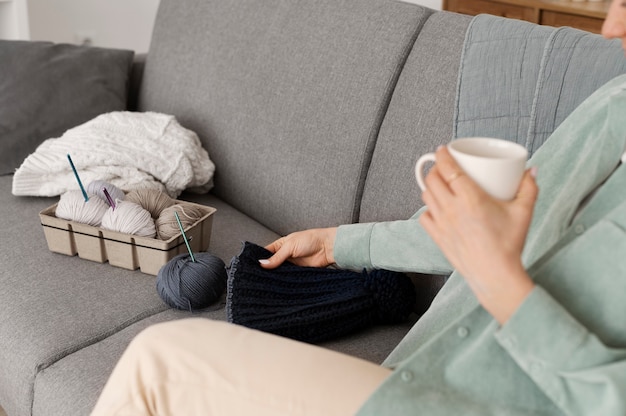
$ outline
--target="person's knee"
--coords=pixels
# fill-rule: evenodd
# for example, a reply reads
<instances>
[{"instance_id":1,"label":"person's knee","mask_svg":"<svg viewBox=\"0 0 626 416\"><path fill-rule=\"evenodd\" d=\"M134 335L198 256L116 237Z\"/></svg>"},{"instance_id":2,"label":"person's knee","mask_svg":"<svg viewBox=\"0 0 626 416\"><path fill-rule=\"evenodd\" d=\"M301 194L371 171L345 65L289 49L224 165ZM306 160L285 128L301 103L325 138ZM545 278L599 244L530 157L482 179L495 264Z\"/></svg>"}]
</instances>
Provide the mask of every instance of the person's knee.
<instances>
[{"instance_id":1,"label":"person's knee","mask_svg":"<svg viewBox=\"0 0 626 416\"><path fill-rule=\"evenodd\" d=\"M211 332L224 323L203 318L187 318L183 319L154 324L146 328L136 335L129 346L129 348L146 350L158 346L167 346L174 347L188 339L194 339L203 332Z\"/></svg>"},{"instance_id":2,"label":"person's knee","mask_svg":"<svg viewBox=\"0 0 626 416\"><path fill-rule=\"evenodd\" d=\"M181 331L179 327L184 320L175 320L177 321L172 321L154 324L144 329L135 336L127 348L130 350L140 350L145 352L154 349L157 345L162 347L169 344L175 343L178 336Z\"/></svg>"},{"instance_id":3,"label":"person's knee","mask_svg":"<svg viewBox=\"0 0 626 416\"><path fill-rule=\"evenodd\" d=\"M152 325L144 329L136 335L131 344L136 344L143 345L145 344L150 345L161 340L169 338L167 333L171 331L169 328L172 326L173 322L166 322Z\"/></svg>"}]
</instances>

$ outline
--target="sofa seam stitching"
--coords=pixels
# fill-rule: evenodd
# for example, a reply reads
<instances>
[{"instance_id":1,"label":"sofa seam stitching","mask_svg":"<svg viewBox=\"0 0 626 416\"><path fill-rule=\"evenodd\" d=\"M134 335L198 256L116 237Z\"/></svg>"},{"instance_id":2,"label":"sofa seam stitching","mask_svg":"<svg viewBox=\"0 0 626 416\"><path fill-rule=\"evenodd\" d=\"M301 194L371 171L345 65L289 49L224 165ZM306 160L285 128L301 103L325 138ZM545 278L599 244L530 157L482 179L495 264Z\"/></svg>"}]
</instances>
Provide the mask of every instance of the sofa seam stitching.
<instances>
[{"instance_id":1,"label":"sofa seam stitching","mask_svg":"<svg viewBox=\"0 0 626 416\"><path fill-rule=\"evenodd\" d=\"M360 215L367 179L382 126L386 118L390 104L395 92L400 77L403 72L409 57L421 32L425 25L436 12L432 10L425 8L424 14L426 15L422 21L418 21L410 40L402 52L402 56L396 68L387 81L385 90L384 99L377 112L376 117L379 121L371 126L366 145L364 155L361 160L361 168L358 179L356 192L354 197L351 222L357 224L360 220Z\"/></svg>"},{"instance_id":2,"label":"sofa seam stitching","mask_svg":"<svg viewBox=\"0 0 626 416\"><path fill-rule=\"evenodd\" d=\"M50 354L43 359L41 363L36 365L30 393L30 413L32 416L35 396L35 386L37 378L41 372L45 370L63 359L75 353L100 342L118 333L132 325L148 318L156 315L167 310L167 306L159 306L142 313L138 314L133 317L126 320L119 325L109 330L100 332L99 334L89 337L74 347L68 347L54 353Z\"/></svg>"}]
</instances>

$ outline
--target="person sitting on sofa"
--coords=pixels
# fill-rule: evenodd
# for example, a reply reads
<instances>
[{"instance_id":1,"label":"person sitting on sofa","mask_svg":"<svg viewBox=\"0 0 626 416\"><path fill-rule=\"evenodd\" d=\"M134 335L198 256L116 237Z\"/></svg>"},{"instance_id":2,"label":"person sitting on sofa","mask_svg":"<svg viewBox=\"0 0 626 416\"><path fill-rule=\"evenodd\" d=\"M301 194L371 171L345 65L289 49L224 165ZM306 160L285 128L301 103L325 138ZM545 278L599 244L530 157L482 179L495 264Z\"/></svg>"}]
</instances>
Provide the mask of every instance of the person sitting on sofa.
<instances>
[{"instance_id":1,"label":"person sitting on sofa","mask_svg":"<svg viewBox=\"0 0 626 416\"><path fill-rule=\"evenodd\" d=\"M268 269L288 260L301 265L324 267L334 263L343 268L382 268L452 274L428 310L384 362L383 366L311 345L222 322L193 318L155 325L143 331L131 343L114 370L92 415L128 414L137 415L279 415L390 415L583 414L626 415L626 193L626 166L619 161L626 146L626 75L621 75L597 91L566 119L532 158L515 198L507 202L492 199L461 171L445 147L438 148L423 197L426 207L409 220L368 224L356 224L298 232L279 239L267 247L274 255L259 262ZM626 52L626 0L613 0L602 31L606 38L621 38Z\"/></svg>"}]
</instances>

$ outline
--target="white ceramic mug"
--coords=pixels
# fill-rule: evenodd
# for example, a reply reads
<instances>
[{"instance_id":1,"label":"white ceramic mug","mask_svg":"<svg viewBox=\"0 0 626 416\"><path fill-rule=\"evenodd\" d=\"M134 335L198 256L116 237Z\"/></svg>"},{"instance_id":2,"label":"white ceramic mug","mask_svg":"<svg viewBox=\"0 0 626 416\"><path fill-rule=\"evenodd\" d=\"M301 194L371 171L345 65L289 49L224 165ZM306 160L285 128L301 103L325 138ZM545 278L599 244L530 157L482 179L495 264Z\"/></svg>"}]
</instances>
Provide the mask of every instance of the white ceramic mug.
<instances>
[{"instance_id":1,"label":"white ceramic mug","mask_svg":"<svg viewBox=\"0 0 626 416\"><path fill-rule=\"evenodd\" d=\"M513 142L495 138L475 137L461 138L452 141L447 145L449 152L465 173L482 187L488 193L497 199L509 200L514 197L524 174L528 153L525 147ZM415 167L415 174L418 184L423 191L426 187L424 181L424 165L428 162L435 162L435 153L427 153L419 158Z\"/></svg>"}]
</instances>

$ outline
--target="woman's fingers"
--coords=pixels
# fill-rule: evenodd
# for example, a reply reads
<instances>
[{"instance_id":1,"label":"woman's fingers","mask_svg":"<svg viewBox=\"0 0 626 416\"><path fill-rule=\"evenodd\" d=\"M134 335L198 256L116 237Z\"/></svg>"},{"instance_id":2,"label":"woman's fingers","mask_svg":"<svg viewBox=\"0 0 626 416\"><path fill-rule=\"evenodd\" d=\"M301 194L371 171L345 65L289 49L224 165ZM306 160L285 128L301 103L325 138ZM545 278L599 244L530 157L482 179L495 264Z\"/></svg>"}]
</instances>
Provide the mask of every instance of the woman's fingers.
<instances>
[{"instance_id":1,"label":"woman's fingers","mask_svg":"<svg viewBox=\"0 0 626 416\"><path fill-rule=\"evenodd\" d=\"M282 237L265 247L269 252L275 253L267 259L260 259L259 262L263 268L269 269L273 269L277 267L293 256L293 244L290 244L288 238Z\"/></svg>"},{"instance_id":2,"label":"woman's fingers","mask_svg":"<svg viewBox=\"0 0 626 416\"><path fill-rule=\"evenodd\" d=\"M442 146L436 150L436 162L435 164L425 179L426 189L422 194L422 198L432 215L436 217L451 204L455 202L454 197L461 195L469 199L481 198L484 192L472 179L468 177L462 169L450 154L446 146Z\"/></svg>"},{"instance_id":3,"label":"woman's fingers","mask_svg":"<svg viewBox=\"0 0 626 416\"><path fill-rule=\"evenodd\" d=\"M293 233L279 239L265 247L269 252L275 253L270 257L259 261L262 266L269 269L275 268L287 260L297 265L315 267L325 267L334 262L333 248L337 230L336 226L331 228L312 229Z\"/></svg>"}]
</instances>

